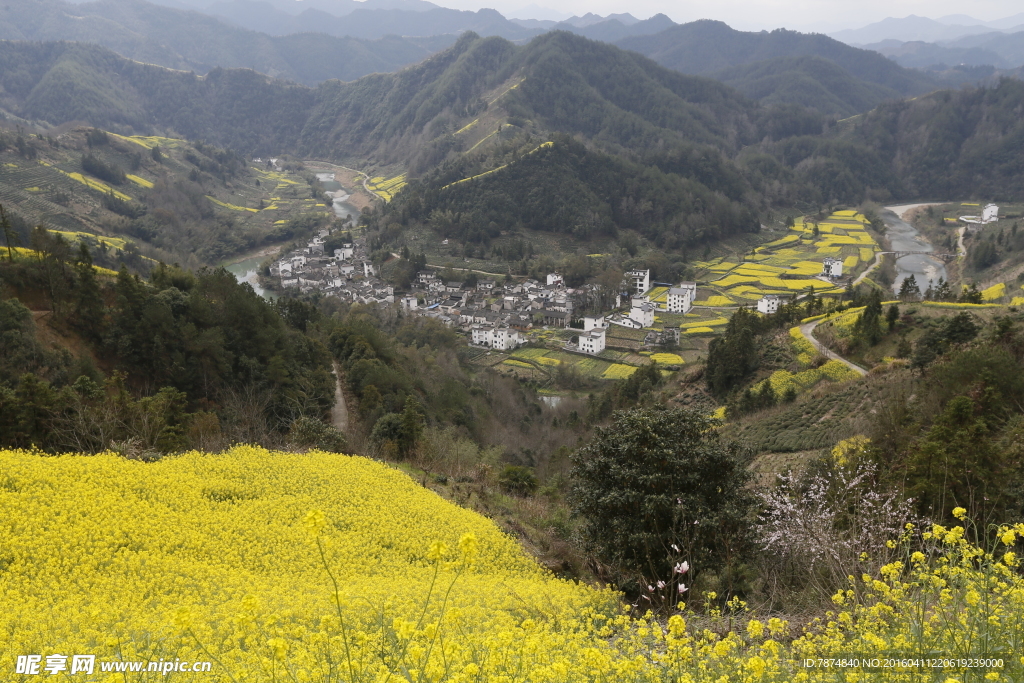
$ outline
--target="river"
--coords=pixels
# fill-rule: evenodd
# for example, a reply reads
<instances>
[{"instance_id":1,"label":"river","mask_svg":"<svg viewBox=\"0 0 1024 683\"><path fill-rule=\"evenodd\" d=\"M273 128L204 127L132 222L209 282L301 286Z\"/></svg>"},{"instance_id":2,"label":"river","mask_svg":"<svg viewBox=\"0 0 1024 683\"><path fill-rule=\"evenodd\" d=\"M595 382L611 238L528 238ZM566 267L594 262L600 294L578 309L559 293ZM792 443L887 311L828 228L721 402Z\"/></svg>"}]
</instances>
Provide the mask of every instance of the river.
<instances>
[{"instance_id":1,"label":"river","mask_svg":"<svg viewBox=\"0 0 1024 683\"><path fill-rule=\"evenodd\" d=\"M912 254L896 259L896 276L893 286L893 291L898 292L904 279L913 274L922 294L930 284L937 285L938 278L947 279L947 272L942 259L922 254ZM934 246L912 226L891 210L881 211L880 217L886 226L886 236L889 240L893 251L912 251L935 252ZM905 207L892 207L898 210Z\"/></svg>"},{"instance_id":2,"label":"river","mask_svg":"<svg viewBox=\"0 0 1024 683\"><path fill-rule=\"evenodd\" d=\"M328 172L320 172L315 174L325 191L325 193L332 197L333 203L333 210L337 217L344 221L349 219L356 220L360 214L360 211L352 205L347 203L350 194L346 189L341 186L339 182L335 180L335 174Z\"/></svg>"},{"instance_id":3,"label":"river","mask_svg":"<svg viewBox=\"0 0 1024 683\"><path fill-rule=\"evenodd\" d=\"M271 291L266 290L259 285L258 278L258 267L268 258L268 254L260 254L226 265L225 269L232 273L240 283L244 282L250 284L255 292L260 296L270 300L276 299L278 295Z\"/></svg>"},{"instance_id":4,"label":"river","mask_svg":"<svg viewBox=\"0 0 1024 683\"><path fill-rule=\"evenodd\" d=\"M267 259L268 255L265 250L259 254L225 265L226 269L234 275L238 281L250 284L258 295L270 300L276 299L278 294L260 287L258 280L258 268ZM349 193L336 181L334 173L316 173L317 177L326 192L333 199L333 209L336 216L342 220L355 219L361 214L358 209L345 201L349 198Z\"/></svg>"}]
</instances>

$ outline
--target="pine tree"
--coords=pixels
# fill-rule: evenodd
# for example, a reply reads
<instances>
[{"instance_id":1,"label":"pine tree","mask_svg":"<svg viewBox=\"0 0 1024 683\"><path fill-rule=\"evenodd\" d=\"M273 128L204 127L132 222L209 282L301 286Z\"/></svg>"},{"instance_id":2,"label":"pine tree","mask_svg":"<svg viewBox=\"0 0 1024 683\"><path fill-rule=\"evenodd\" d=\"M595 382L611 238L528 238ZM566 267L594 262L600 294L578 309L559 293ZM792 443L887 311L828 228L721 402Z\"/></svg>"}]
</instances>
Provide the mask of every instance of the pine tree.
<instances>
[{"instance_id":1,"label":"pine tree","mask_svg":"<svg viewBox=\"0 0 1024 683\"><path fill-rule=\"evenodd\" d=\"M75 316L79 327L95 340L100 339L102 335L103 321L105 309L89 249L84 243L80 243L78 257L74 267L78 280L75 294L76 312Z\"/></svg>"},{"instance_id":2,"label":"pine tree","mask_svg":"<svg viewBox=\"0 0 1024 683\"><path fill-rule=\"evenodd\" d=\"M899 292L898 298L903 301L918 301L921 297L921 292L915 276L911 274L902 281Z\"/></svg>"}]
</instances>

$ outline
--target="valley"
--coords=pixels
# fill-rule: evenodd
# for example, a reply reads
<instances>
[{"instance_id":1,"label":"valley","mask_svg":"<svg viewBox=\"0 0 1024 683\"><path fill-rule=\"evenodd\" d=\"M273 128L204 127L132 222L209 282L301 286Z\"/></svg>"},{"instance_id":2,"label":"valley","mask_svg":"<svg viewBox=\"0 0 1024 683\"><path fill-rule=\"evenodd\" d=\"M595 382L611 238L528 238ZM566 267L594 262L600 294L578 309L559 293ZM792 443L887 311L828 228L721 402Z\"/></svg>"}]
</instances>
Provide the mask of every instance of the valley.
<instances>
[{"instance_id":1,"label":"valley","mask_svg":"<svg viewBox=\"0 0 1024 683\"><path fill-rule=\"evenodd\" d=\"M420 0L193 0L10 1L0 9L0 504L1 630L10 637L0 667L26 682L81 652L68 666L132 673L136 680L229 681L535 683L918 680L914 667L811 668L807 662L906 648L962 659L982 654L1004 664L942 670L951 681L1017 680L1024 584L1014 549L1024 535L1024 84L1003 66L912 66L816 32L736 30L720 20L677 23L664 14L510 20L494 9L450 9ZM204 674L178 669L181 662L209 663Z\"/></svg>"}]
</instances>

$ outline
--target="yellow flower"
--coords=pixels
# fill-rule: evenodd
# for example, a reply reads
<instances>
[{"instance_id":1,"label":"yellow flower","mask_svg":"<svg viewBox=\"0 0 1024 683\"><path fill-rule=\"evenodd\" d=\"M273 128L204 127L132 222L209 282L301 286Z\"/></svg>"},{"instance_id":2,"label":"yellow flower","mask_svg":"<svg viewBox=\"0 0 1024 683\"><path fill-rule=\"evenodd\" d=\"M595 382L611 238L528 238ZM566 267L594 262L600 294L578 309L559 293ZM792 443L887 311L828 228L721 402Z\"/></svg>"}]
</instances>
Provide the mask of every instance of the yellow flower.
<instances>
[{"instance_id":1,"label":"yellow flower","mask_svg":"<svg viewBox=\"0 0 1024 683\"><path fill-rule=\"evenodd\" d=\"M303 517L303 523L309 533L316 535L320 534L326 525L326 519L324 513L320 510L311 510Z\"/></svg>"},{"instance_id":2,"label":"yellow flower","mask_svg":"<svg viewBox=\"0 0 1024 683\"><path fill-rule=\"evenodd\" d=\"M919 551L915 551L911 556L911 560L916 563L923 563L926 559L925 555Z\"/></svg>"},{"instance_id":3,"label":"yellow flower","mask_svg":"<svg viewBox=\"0 0 1024 683\"><path fill-rule=\"evenodd\" d=\"M479 546L477 537L474 533L470 532L461 536L459 542L459 548L463 559L466 563L470 563L474 562L477 555Z\"/></svg>"},{"instance_id":4,"label":"yellow flower","mask_svg":"<svg viewBox=\"0 0 1024 683\"><path fill-rule=\"evenodd\" d=\"M190 629L192 625L192 616L190 610L186 607L180 607L176 612L173 618L173 623L180 631L186 631Z\"/></svg>"},{"instance_id":5,"label":"yellow flower","mask_svg":"<svg viewBox=\"0 0 1024 683\"><path fill-rule=\"evenodd\" d=\"M747 623L747 633L753 638L761 638L764 633L764 625L760 621L753 619Z\"/></svg>"},{"instance_id":6,"label":"yellow flower","mask_svg":"<svg viewBox=\"0 0 1024 683\"><path fill-rule=\"evenodd\" d=\"M438 540L434 540L431 544L427 555L427 559L432 562L435 562L443 558L447 552L448 548L446 544Z\"/></svg>"},{"instance_id":7,"label":"yellow flower","mask_svg":"<svg viewBox=\"0 0 1024 683\"><path fill-rule=\"evenodd\" d=\"M1016 538L1015 532L1012 530L1008 530L1002 534L1001 539L1002 543L1006 545L1014 545Z\"/></svg>"},{"instance_id":8,"label":"yellow flower","mask_svg":"<svg viewBox=\"0 0 1024 683\"><path fill-rule=\"evenodd\" d=\"M284 660L288 650L288 643L282 638L271 638L267 643L271 649L275 660L280 661Z\"/></svg>"},{"instance_id":9,"label":"yellow flower","mask_svg":"<svg viewBox=\"0 0 1024 683\"><path fill-rule=\"evenodd\" d=\"M686 623L684 619L681 615L676 614L670 617L668 621L668 629L671 636L675 638L680 638L685 635Z\"/></svg>"},{"instance_id":10,"label":"yellow flower","mask_svg":"<svg viewBox=\"0 0 1024 683\"><path fill-rule=\"evenodd\" d=\"M967 511L965 508L959 507L955 507L952 512L953 516L958 519L962 520L966 517Z\"/></svg>"}]
</instances>

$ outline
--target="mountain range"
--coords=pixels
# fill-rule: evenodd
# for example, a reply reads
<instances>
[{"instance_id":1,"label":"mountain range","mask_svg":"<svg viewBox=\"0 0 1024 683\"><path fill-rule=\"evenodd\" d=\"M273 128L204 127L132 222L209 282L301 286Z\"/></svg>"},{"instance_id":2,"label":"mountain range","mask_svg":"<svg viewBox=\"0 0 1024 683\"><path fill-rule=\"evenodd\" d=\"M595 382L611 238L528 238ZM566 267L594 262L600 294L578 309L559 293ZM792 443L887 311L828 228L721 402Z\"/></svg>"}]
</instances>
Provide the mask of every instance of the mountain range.
<instances>
[{"instance_id":1,"label":"mountain range","mask_svg":"<svg viewBox=\"0 0 1024 683\"><path fill-rule=\"evenodd\" d=\"M901 18L890 17L857 29L847 29L831 33L832 37L845 43L857 46L862 46L886 40L937 42L996 31L1009 32L1018 32L1024 29L1024 12L995 22L983 22L964 15L955 15L944 17L938 20L912 15Z\"/></svg>"},{"instance_id":2,"label":"mountain range","mask_svg":"<svg viewBox=\"0 0 1024 683\"><path fill-rule=\"evenodd\" d=\"M454 42L454 35L420 39L399 38L393 35L375 40L335 37L320 33L271 36L231 26L215 18L193 11L160 6L139 0L100 0L96 2L73 4L59 0L8 0L0 5L0 39L30 41L76 41L102 45L128 58L181 70L205 73L214 68L250 68L269 75L311 85L330 78L353 80L369 73L394 71L423 59Z\"/></svg>"},{"instance_id":3,"label":"mountain range","mask_svg":"<svg viewBox=\"0 0 1024 683\"><path fill-rule=\"evenodd\" d=\"M264 28L265 32L245 29L199 11L153 5L143 0L103 0L75 5L62 0L7 0L0 8L0 38L11 40L69 40L101 44L130 59L203 74L214 68L250 68L258 72L312 86L333 78L348 82L369 74L395 72L453 44L459 31L472 31L485 37L495 35L520 43L550 30L565 30L641 53L674 70L713 77L764 103L798 103L841 118L868 110L883 101L915 95L940 87L939 81L916 71L905 69L874 52L856 49L824 36L781 31L755 33L736 31L721 22L703 21L678 26L662 14L640 21L629 15L587 15L531 28L506 19L492 10L465 12L440 8L424 2L327 3L242 0L215 3L204 10L242 15L251 28ZM419 37L394 35L419 31ZM330 7L335 14L324 12L320 7Z\"/></svg>"},{"instance_id":4,"label":"mountain range","mask_svg":"<svg viewBox=\"0 0 1024 683\"><path fill-rule=\"evenodd\" d=\"M923 69L934 69L952 65L980 66L989 65L1002 69L1011 69L1024 65L1024 30L1013 33L991 32L961 37L954 40L938 42L886 40L864 46L864 48L879 52L904 67Z\"/></svg>"}]
</instances>

